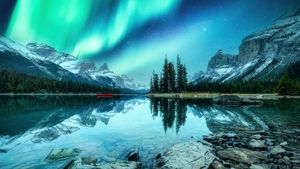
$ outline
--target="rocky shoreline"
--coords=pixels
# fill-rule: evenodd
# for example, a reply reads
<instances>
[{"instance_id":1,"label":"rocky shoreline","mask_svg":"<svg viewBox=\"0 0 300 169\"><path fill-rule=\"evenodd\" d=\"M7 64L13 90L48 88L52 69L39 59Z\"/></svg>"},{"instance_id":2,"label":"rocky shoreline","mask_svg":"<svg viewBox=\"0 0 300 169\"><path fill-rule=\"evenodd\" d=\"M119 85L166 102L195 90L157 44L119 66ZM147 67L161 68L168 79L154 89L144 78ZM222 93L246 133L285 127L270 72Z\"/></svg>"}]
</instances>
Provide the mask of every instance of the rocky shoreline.
<instances>
[{"instance_id":1,"label":"rocky shoreline","mask_svg":"<svg viewBox=\"0 0 300 169\"><path fill-rule=\"evenodd\" d=\"M300 169L300 147L299 143L300 139L300 129L283 129L279 131L270 131L272 130L263 131L245 130L239 129L234 132L226 133L221 132L205 136L202 140L186 142L174 145L162 153L157 154L153 159L153 168L166 169L176 169L180 168L185 169L192 169L196 168L207 169L224 169L228 168L255 169L272 169L283 168ZM97 163L97 157L87 157L75 158L81 151L78 149L67 148L69 149L53 149L46 158L45 160L49 162L65 159L73 158L60 168L65 169L109 169L113 168L120 169L139 169L143 167L139 157L139 150L130 152L126 157L127 161L119 161L111 163Z\"/></svg>"},{"instance_id":2,"label":"rocky shoreline","mask_svg":"<svg viewBox=\"0 0 300 169\"><path fill-rule=\"evenodd\" d=\"M275 131L244 131L237 133L221 133L205 137L204 140L210 143L213 147L216 154L216 159L209 168L219 169L226 168L240 168L261 169L284 168L300 168L300 162L299 145L294 144L300 141L300 130L295 129L293 130L283 130L279 132Z\"/></svg>"}]
</instances>

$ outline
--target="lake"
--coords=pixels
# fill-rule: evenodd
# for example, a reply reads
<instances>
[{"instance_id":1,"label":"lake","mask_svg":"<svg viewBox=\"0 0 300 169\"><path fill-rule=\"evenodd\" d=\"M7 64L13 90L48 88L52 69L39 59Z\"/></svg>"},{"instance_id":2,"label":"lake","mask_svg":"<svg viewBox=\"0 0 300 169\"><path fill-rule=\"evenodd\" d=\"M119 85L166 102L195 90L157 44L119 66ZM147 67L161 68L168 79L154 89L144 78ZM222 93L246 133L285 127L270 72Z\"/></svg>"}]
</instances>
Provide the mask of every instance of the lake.
<instances>
[{"instance_id":1,"label":"lake","mask_svg":"<svg viewBox=\"0 0 300 169\"><path fill-rule=\"evenodd\" d=\"M98 98L90 96L42 96L38 97L26 96L0 96L0 168L56 168L61 166L69 159L49 162L45 159L51 150L55 148L77 148L82 150L78 157L93 156L97 157L98 162L112 162L120 160L126 160L126 155L133 150L138 150L144 168L151 168L153 158L174 144L192 140L198 140L211 133L224 132L233 132L237 130L280 130L284 128L300 128L300 101L293 100L266 101L263 107L248 106L236 107L216 105L212 104L210 100L184 100L162 99L151 99L143 97ZM295 147L300 144L296 142Z\"/></svg>"}]
</instances>

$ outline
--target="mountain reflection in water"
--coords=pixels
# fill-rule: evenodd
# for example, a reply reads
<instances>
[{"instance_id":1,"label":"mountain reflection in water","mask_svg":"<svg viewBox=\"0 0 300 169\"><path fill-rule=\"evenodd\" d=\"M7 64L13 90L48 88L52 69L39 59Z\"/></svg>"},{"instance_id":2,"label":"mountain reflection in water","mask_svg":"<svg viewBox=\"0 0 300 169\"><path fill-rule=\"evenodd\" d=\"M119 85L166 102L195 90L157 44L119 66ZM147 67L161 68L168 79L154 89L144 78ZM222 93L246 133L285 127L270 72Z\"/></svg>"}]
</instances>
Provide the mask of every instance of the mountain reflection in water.
<instances>
[{"instance_id":1,"label":"mountain reflection in water","mask_svg":"<svg viewBox=\"0 0 300 169\"><path fill-rule=\"evenodd\" d=\"M50 163L43 160L53 148L78 148L82 150L81 156L95 155L100 162L109 162L126 159L126 155L130 150L139 149L141 157L141 161L149 167L155 155L174 144L190 140L197 140L212 132L233 132L237 130L279 130L282 126L291 127L299 127L300 117L300 106L299 101L292 100L288 101L269 101L262 107L232 107L213 105L210 100L149 99L144 97L126 97L98 99L94 97L64 97L60 96L42 97L0 97L0 151L0 168L43 168L47 167L51 168L58 167L65 163L65 160Z\"/></svg>"}]
</instances>

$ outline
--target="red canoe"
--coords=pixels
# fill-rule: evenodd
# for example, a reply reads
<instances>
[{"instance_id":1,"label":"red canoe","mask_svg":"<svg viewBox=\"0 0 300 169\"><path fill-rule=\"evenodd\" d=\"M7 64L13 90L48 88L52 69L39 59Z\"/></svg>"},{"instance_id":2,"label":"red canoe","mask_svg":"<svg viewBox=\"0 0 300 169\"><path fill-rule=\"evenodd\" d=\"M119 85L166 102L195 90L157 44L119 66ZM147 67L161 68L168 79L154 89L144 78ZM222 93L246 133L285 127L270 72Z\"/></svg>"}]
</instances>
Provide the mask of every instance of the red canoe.
<instances>
[{"instance_id":1,"label":"red canoe","mask_svg":"<svg viewBox=\"0 0 300 169\"><path fill-rule=\"evenodd\" d=\"M113 94L109 93L107 94L96 94L96 97L113 97Z\"/></svg>"}]
</instances>

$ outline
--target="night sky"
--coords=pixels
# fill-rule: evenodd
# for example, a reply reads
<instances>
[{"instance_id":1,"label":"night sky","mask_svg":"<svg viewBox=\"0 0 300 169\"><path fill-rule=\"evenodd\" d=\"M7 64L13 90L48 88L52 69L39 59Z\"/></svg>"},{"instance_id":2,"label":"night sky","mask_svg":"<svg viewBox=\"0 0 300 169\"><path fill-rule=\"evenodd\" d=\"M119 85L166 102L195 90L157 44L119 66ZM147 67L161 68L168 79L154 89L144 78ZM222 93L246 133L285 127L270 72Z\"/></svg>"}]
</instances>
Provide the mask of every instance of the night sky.
<instances>
[{"instance_id":1,"label":"night sky","mask_svg":"<svg viewBox=\"0 0 300 169\"><path fill-rule=\"evenodd\" d=\"M300 0L171 0L70 0L0 0L0 28L1 34L23 44L34 42L45 43L54 47L59 51L70 53L83 60L91 60L98 64L107 63L112 70L119 74L126 74L147 85L151 73L154 69L159 71L166 56L173 61L178 54L186 65L190 76L201 70L205 70L209 59L218 49L222 49L226 52L237 53L242 39L251 33L264 28L269 25L277 18L284 14L291 12L300 6Z\"/></svg>"}]
</instances>

